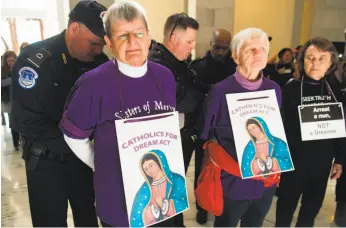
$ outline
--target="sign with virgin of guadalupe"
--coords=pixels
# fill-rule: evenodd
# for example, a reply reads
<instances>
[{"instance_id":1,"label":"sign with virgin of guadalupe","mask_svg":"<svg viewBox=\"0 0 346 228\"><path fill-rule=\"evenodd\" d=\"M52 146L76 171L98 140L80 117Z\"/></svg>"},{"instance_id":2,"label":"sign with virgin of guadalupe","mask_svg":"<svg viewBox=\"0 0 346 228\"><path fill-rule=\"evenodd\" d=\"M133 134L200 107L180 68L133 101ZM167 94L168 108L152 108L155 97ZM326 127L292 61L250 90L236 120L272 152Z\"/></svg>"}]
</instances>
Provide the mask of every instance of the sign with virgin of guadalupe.
<instances>
[{"instance_id":1,"label":"sign with virgin of guadalupe","mask_svg":"<svg viewBox=\"0 0 346 228\"><path fill-rule=\"evenodd\" d=\"M184 164L181 142L178 112L171 112L163 114L123 120L115 120L122 173L129 223L131 227L144 227L156 224L185 211L189 209L188 199L186 186Z\"/></svg>"},{"instance_id":2,"label":"sign with virgin of guadalupe","mask_svg":"<svg viewBox=\"0 0 346 228\"><path fill-rule=\"evenodd\" d=\"M243 179L261 176L266 176L270 174L285 172L294 170L292 161L289 150L278 104L275 92L274 90L266 90L264 91L230 94L226 94L227 103L232 126L239 166Z\"/></svg>"}]
</instances>

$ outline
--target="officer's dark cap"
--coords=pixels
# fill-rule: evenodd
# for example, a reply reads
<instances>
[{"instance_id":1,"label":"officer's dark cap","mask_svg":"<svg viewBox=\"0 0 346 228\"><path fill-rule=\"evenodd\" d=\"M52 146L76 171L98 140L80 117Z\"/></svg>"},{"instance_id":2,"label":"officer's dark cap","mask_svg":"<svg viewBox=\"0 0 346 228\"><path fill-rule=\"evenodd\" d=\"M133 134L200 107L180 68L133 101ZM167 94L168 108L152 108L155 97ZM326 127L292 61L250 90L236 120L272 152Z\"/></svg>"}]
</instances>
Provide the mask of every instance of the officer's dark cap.
<instances>
[{"instance_id":1,"label":"officer's dark cap","mask_svg":"<svg viewBox=\"0 0 346 228\"><path fill-rule=\"evenodd\" d=\"M72 9L69 15L70 20L82 23L83 24L94 34L99 37L103 39L105 34L102 18L107 8L95 1L87 0L82 0L84 1L79 1L76 6Z\"/></svg>"}]
</instances>

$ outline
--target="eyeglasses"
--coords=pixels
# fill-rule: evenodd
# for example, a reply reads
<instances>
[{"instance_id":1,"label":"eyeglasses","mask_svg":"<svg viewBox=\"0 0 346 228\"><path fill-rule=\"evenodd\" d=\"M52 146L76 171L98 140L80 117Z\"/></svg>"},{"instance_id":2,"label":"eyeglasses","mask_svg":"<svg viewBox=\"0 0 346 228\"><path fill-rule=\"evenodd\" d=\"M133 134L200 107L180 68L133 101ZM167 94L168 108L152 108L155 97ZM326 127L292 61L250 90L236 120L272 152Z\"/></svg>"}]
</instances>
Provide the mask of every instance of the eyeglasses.
<instances>
[{"instance_id":1,"label":"eyeglasses","mask_svg":"<svg viewBox=\"0 0 346 228\"><path fill-rule=\"evenodd\" d=\"M169 37L170 37L172 36L174 31L176 28L180 23L183 18L187 18L189 16L185 13L180 13L174 24L173 28L172 29Z\"/></svg>"},{"instance_id":2,"label":"eyeglasses","mask_svg":"<svg viewBox=\"0 0 346 228\"><path fill-rule=\"evenodd\" d=\"M139 40L137 39L142 39L146 33L148 31L144 29L138 29L140 30L128 32L123 34L117 35L113 35L117 40L122 41L128 41L128 39L131 35L132 36L136 39Z\"/></svg>"}]
</instances>

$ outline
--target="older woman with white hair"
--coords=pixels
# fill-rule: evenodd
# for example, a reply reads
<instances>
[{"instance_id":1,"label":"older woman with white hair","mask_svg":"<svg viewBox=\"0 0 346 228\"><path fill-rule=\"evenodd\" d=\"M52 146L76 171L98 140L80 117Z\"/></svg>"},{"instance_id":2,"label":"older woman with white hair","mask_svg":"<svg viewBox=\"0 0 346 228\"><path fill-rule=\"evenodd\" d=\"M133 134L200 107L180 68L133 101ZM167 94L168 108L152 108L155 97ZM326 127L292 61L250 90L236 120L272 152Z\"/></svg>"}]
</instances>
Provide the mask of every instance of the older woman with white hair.
<instances>
[{"instance_id":1,"label":"older woman with white hair","mask_svg":"<svg viewBox=\"0 0 346 228\"><path fill-rule=\"evenodd\" d=\"M61 128L65 136L65 140L76 155L85 163L95 169L94 182L95 187L97 212L103 226L122 227L129 227L122 176L116 132L114 121L116 120L149 115L147 111L140 110L145 105L150 105L150 115L162 113L168 111L155 109L155 102L161 103L165 106L175 107L175 81L173 75L167 68L147 60L151 39L144 10L137 2L125 1L111 6L103 17L106 33L105 40L116 60L107 62L99 67L83 75L77 82L71 97L67 102L66 108L61 124ZM94 139L95 163L94 154L89 139L92 135ZM162 226L170 226L167 221L156 224Z\"/></svg>"},{"instance_id":2,"label":"older woman with white hair","mask_svg":"<svg viewBox=\"0 0 346 228\"><path fill-rule=\"evenodd\" d=\"M205 109L199 122L198 127L199 135L201 139L206 140L215 139L220 146L235 160L237 161L236 149L226 100L226 94L251 92L271 89L275 90L279 105L281 102L281 91L279 85L272 81L263 77L262 70L266 65L269 48L269 42L266 33L257 28L247 28L235 35L232 41L232 55L237 67L236 73L217 84L212 88L205 102ZM221 216L216 216L214 227L236 227L239 221L241 226L258 227L262 226L264 219L270 208L275 191L277 183L273 183L270 187L265 187L264 183L260 180L244 179L226 172L222 170L221 177L221 181L223 192L224 204Z\"/></svg>"}]
</instances>

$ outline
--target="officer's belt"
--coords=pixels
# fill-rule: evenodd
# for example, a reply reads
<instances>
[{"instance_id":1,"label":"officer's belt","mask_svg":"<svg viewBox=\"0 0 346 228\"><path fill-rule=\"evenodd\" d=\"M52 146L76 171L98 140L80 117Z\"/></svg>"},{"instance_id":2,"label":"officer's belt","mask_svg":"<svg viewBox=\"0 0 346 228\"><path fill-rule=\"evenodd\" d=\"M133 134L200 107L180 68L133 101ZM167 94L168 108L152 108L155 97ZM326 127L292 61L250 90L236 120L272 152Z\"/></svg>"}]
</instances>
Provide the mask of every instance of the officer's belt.
<instances>
[{"instance_id":1,"label":"officer's belt","mask_svg":"<svg viewBox=\"0 0 346 228\"><path fill-rule=\"evenodd\" d=\"M52 160L58 160L63 161L65 157L66 157L70 154L58 153L53 152L51 149L50 149L43 146L39 143L33 141L26 138L24 138L24 148L28 148L28 152L27 150L28 155L32 155L41 158L46 158Z\"/></svg>"}]
</instances>

